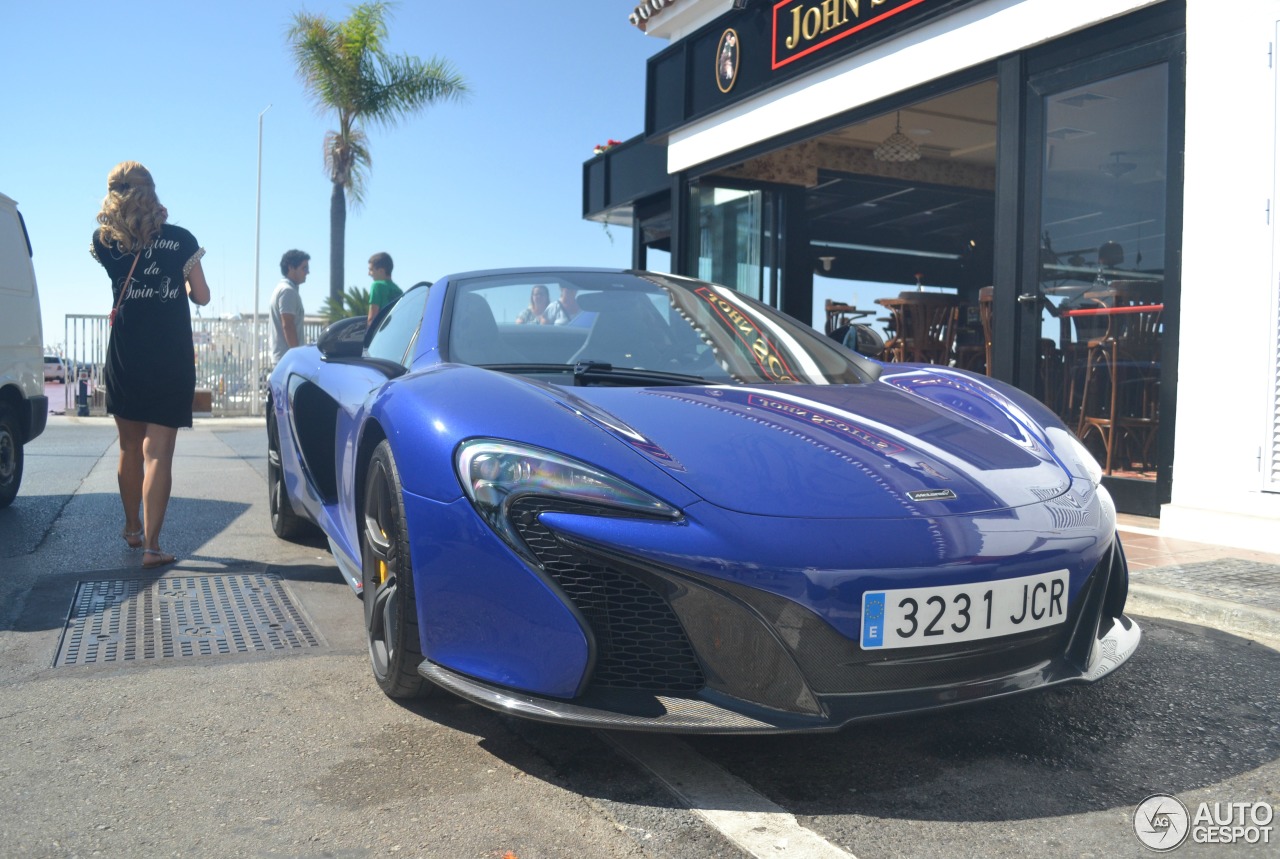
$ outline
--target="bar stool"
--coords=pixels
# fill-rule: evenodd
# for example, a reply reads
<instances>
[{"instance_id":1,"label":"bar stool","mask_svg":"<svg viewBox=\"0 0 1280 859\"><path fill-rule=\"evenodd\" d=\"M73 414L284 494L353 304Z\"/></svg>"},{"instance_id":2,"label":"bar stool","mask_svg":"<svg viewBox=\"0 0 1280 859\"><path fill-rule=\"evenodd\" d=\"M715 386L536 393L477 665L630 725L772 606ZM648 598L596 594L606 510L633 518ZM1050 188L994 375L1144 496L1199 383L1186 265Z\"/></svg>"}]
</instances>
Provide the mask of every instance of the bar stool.
<instances>
[{"instance_id":1,"label":"bar stool","mask_svg":"<svg viewBox=\"0 0 1280 859\"><path fill-rule=\"evenodd\" d=\"M1101 335L1089 340L1086 350L1077 434L1083 443L1092 435L1097 435L1103 449L1105 474L1112 475L1117 465L1131 466L1137 462L1144 471L1153 466L1152 451L1159 424L1158 408L1162 322L1161 284L1147 281L1114 281L1105 289L1086 293L1081 307L1068 311L1068 315L1107 320Z\"/></svg>"},{"instance_id":2,"label":"bar stool","mask_svg":"<svg viewBox=\"0 0 1280 859\"><path fill-rule=\"evenodd\" d=\"M893 317L894 336L886 343L884 355L886 361L928 363L947 365L951 364L959 310L959 299L955 296L941 293L903 292L896 298L876 299L877 303L889 309Z\"/></svg>"},{"instance_id":3,"label":"bar stool","mask_svg":"<svg viewBox=\"0 0 1280 859\"><path fill-rule=\"evenodd\" d=\"M1058 312L1061 324L1060 352L1063 366L1063 393L1059 414L1067 425L1078 424L1081 417L1081 397L1091 348L1098 346L1108 335L1108 318L1104 315L1075 315L1074 310L1103 308L1108 303L1100 298L1087 299L1081 296L1069 306Z\"/></svg>"},{"instance_id":4,"label":"bar stool","mask_svg":"<svg viewBox=\"0 0 1280 859\"><path fill-rule=\"evenodd\" d=\"M963 369L991 375L992 329L992 318L991 311L993 287L987 286L980 289L977 304L981 335L981 342L962 343L958 335L955 348L956 358L956 366Z\"/></svg>"},{"instance_id":5,"label":"bar stool","mask_svg":"<svg viewBox=\"0 0 1280 859\"><path fill-rule=\"evenodd\" d=\"M979 291L979 316L983 332L985 348L985 375L992 376L993 324L994 320L993 309L994 286L984 286Z\"/></svg>"}]
</instances>

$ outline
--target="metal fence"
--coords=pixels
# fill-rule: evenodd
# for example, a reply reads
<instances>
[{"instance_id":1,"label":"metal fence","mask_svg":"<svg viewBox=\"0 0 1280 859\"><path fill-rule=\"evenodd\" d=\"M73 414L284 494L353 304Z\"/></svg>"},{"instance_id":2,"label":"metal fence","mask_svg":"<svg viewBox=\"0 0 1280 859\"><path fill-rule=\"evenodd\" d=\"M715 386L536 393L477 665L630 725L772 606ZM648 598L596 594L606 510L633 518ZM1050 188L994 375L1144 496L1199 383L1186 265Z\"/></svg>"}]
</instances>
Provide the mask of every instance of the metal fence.
<instances>
[{"instance_id":1,"label":"metal fence","mask_svg":"<svg viewBox=\"0 0 1280 859\"><path fill-rule=\"evenodd\" d=\"M254 317L219 319L192 318L192 329L196 374L196 394L193 406L194 414L218 417L262 416L267 376L273 365L270 344L270 318L262 314L258 317L256 339ZM105 415L104 365L110 330L107 315L67 315L65 319L64 348L68 374L64 405L68 414L86 411L91 415ZM304 324L304 343L315 342L326 323L309 318ZM258 359L258 372L255 380L255 352ZM80 400L82 386L84 397L83 409Z\"/></svg>"}]
</instances>

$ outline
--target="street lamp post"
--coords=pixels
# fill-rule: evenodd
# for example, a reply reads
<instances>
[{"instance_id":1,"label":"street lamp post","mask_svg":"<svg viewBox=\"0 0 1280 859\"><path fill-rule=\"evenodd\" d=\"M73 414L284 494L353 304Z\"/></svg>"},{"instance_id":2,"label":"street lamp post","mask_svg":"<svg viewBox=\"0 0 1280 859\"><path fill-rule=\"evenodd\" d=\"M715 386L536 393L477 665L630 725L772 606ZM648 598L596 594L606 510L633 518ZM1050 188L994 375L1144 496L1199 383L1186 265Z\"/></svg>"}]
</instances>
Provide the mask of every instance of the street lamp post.
<instances>
[{"instance_id":1,"label":"street lamp post","mask_svg":"<svg viewBox=\"0 0 1280 859\"><path fill-rule=\"evenodd\" d=\"M258 415L262 406L261 393L261 353L259 309L260 247L262 158L263 119L266 112L271 108L270 103L258 116L258 148L255 238L253 339L253 414Z\"/></svg>"}]
</instances>

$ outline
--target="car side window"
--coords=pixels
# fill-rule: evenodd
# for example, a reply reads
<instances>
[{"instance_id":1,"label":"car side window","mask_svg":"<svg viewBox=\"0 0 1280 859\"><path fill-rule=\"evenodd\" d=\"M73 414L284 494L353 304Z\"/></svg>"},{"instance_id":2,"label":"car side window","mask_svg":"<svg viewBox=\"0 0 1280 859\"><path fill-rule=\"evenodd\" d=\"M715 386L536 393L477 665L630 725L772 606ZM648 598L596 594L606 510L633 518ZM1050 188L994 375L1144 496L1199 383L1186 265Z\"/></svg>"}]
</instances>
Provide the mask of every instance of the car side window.
<instances>
[{"instance_id":1,"label":"car side window","mask_svg":"<svg viewBox=\"0 0 1280 859\"><path fill-rule=\"evenodd\" d=\"M410 289L391 307L370 339L365 351L366 356L392 361L404 365L408 350L420 326L428 294L428 287L424 285Z\"/></svg>"}]
</instances>

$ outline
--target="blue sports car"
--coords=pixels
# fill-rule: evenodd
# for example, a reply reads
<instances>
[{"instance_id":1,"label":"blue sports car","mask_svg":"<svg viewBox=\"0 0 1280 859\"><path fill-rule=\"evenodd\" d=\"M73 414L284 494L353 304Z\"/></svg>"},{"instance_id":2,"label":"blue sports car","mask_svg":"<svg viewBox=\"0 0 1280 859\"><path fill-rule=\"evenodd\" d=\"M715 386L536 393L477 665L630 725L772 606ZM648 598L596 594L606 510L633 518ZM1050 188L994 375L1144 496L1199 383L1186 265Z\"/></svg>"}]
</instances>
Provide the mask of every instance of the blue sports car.
<instances>
[{"instance_id":1,"label":"blue sports car","mask_svg":"<svg viewBox=\"0 0 1280 859\"><path fill-rule=\"evenodd\" d=\"M531 269L464 273L410 289L372 323L347 319L328 328L317 345L290 350L270 376L268 419L270 508L275 533L287 538L318 525L343 575L362 598L373 673L386 695L411 698L437 686L489 708L547 722L636 730L735 733L834 730L855 720L953 705L1059 684L1099 680L1125 662L1137 647L1141 631L1124 613L1129 575L1097 464L1057 418L1027 394L986 378L943 366L879 363L766 306L716 283L642 271ZM559 294L556 325L540 305Z\"/></svg>"}]
</instances>

